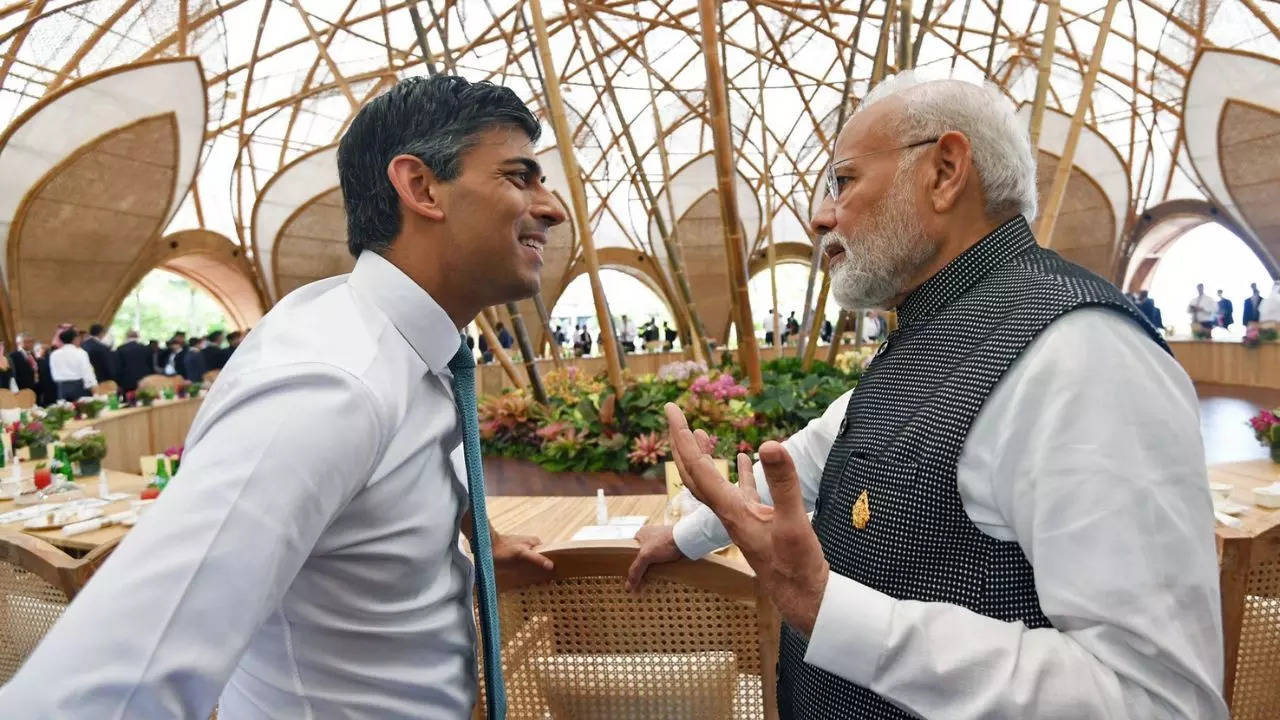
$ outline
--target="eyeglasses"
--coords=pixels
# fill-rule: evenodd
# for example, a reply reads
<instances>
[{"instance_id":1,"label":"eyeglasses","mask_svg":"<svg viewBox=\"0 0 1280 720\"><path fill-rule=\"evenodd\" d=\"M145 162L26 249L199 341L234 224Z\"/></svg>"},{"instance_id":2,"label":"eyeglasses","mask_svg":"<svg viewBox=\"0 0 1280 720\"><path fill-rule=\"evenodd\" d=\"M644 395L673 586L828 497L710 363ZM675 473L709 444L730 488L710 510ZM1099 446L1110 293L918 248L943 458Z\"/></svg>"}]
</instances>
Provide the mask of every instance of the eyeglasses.
<instances>
[{"instance_id":1,"label":"eyeglasses","mask_svg":"<svg viewBox=\"0 0 1280 720\"><path fill-rule=\"evenodd\" d=\"M825 173L826 188L829 196L832 200L839 200L839 189L835 172L835 167L847 162L876 154L903 150L936 143L940 138L940 136L897 147L883 149L841 159L833 162L827 166Z\"/></svg>"}]
</instances>

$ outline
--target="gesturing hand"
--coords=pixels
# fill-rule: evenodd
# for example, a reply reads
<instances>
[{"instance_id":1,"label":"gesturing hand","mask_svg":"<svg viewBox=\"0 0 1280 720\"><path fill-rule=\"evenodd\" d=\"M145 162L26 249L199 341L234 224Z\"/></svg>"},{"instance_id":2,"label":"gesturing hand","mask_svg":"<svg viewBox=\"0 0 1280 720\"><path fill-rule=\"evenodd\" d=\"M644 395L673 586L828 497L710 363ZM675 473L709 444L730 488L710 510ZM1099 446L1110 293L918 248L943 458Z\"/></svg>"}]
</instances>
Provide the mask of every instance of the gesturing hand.
<instances>
[{"instance_id":1,"label":"gesturing hand","mask_svg":"<svg viewBox=\"0 0 1280 720\"><path fill-rule=\"evenodd\" d=\"M669 402L665 408L672 440L673 458L689 491L716 514L757 575L759 580L788 624L807 635L812 632L830 571L818 540L806 516L803 499L794 464L783 446L773 441L762 444L759 453L774 505L761 504L749 456L740 453L737 458L739 483L736 488L720 475L709 452L699 443L678 406Z\"/></svg>"}]
</instances>

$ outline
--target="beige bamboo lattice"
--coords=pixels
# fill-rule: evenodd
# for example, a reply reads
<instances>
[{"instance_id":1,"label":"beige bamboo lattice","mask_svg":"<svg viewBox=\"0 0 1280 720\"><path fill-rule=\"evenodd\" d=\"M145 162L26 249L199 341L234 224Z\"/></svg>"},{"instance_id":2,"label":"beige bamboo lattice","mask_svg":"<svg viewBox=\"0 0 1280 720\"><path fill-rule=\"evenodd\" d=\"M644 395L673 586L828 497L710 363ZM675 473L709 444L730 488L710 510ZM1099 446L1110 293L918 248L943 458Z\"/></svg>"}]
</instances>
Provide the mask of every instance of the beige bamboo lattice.
<instances>
[{"instance_id":1,"label":"beige bamboo lattice","mask_svg":"<svg viewBox=\"0 0 1280 720\"><path fill-rule=\"evenodd\" d=\"M499 614L503 633L503 662L510 719L572 718L576 720L614 720L660 718L776 718L773 694L777 627L770 607L759 614L752 575L717 558L652 569L643 590L635 595L626 591L623 580L634 549L609 545L567 545L547 552L556 564L555 579L527 584L500 578ZM483 717L483 677L476 715Z\"/></svg>"},{"instance_id":2,"label":"beige bamboo lattice","mask_svg":"<svg viewBox=\"0 0 1280 720\"><path fill-rule=\"evenodd\" d=\"M74 559L44 541L20 533L0 531L0 685L11 678L49 630L61 617L66 607L115 547L115 541L101 546L80 559Z\"/></svg>"}]
</instances>

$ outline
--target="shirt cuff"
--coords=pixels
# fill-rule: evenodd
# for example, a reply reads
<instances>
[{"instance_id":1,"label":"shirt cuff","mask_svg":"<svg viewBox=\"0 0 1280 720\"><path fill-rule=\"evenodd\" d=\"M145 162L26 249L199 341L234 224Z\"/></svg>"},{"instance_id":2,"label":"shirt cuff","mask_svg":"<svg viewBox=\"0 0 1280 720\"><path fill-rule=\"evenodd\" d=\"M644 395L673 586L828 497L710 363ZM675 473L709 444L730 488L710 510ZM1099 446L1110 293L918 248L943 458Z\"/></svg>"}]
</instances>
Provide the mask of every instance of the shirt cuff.
<instances>
[{"instance_id":1,"label":"shirt cuff","mask_svg":"<svg viewBox=\"0 0 1280 720\"><path fill-rule=\"evenodd\" d=\"M730 544L731 540L722 523L709 508L703 505L694 512L684 517L676 523L673 529L673 538L679 550L688 558L696 560L723 546Z\"/></svg>"},{"instance_id":2,"label":"shirt cuff","mask_svg":"<svg viewBox=\"0 0 1280 720\"><path fill-rule=\"evenodd\" d=\"M804 660L808 663L839 676L857 685L868 688L872 686L888 638L895 602L894 598L831 571L824 593Z\"/></svg>"}]
</instances>

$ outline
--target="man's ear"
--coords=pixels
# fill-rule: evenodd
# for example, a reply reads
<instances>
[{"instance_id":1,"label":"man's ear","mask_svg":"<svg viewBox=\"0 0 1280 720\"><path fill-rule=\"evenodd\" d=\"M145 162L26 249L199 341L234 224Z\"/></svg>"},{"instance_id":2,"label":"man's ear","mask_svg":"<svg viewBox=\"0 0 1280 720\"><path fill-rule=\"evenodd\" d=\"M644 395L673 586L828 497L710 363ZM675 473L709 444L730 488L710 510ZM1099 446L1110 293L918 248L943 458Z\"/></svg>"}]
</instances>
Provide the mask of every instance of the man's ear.
<instances>
[{"instance_id":1,"label":"man's ear","mask_svg":"<svg viewBox=\"0 0 1280 720\"><path fill-rule=\"evenodd\" d=\"M971 179L973 168L970 142L961 132L951 131L942 135L936 144L932 157L932 181L930 189L931 199L935 212L942 213L949 211L958 203L967 183Z\"/></svg>"},{"instance_id":2,"label":"man's ear","mask_svg":"<svg viewBox=\"0 0 1280 720\"><path fill-rule=\"evenodd\" d=\"M388 165L387 170L388 178L395 189L405 212L410 212L431 220L444 220L444 211L440 204L441 181L421 159L413 155L403 154L393 158Z\"/></svg>"}]
</instances>

